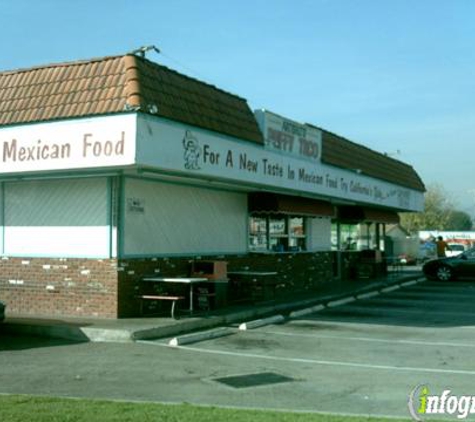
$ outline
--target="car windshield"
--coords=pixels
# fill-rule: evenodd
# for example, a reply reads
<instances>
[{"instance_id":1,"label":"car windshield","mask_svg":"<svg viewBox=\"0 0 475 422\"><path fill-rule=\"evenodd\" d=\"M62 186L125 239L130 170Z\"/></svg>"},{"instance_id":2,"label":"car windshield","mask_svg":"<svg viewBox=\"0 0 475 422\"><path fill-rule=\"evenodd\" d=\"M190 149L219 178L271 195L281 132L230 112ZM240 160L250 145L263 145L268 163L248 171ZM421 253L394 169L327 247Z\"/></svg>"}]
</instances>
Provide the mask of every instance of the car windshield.
<instances>
[{"instance_id":1,"label":"car windshield","mask_svg":"<svg viewBox=\"0 0 475 422\"><path fill-rule=\"evenodd\" d=\"M459 244L453 244L449 245L449 246L452 251L462 251L462 253L465 249L465 247L463 245Z\"/></svg>"}]
</instances>

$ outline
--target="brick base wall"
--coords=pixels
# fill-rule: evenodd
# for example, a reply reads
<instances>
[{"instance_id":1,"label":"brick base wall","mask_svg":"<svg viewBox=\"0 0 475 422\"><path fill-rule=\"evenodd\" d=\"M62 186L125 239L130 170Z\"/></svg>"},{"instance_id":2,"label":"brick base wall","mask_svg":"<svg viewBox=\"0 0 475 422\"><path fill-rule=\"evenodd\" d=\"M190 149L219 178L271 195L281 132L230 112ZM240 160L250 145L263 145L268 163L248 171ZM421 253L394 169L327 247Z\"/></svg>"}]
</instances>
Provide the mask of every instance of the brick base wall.
<instances>
[{"instance_id":1,"label":"brick base wall","mask_svg":"<svg viewBox=\"0 0 475 422\"><path fill-rule=\"evenodd\" d=\"M170 276L189 275L191 263L198 260L226 260L228 271L241 270L246 267L258 271L275 271L279 274L275 278L277 298L285 298L292 293L300 293L315 290L333 280L333 255L328 252L316 253L278 254L248 254L239 256L160 258L111 259L45 258L4 258L0 260L0 298L7 303L7 314L17 314L61 317L62 316L113 318L136 317L140 316L140 304L136 296L140 289L140 280L145 276L155 275Z\"/></svg>"},{"instance_id":2,"label":"brick base wall","mask_svg":"<svg viewBox=\"0 0 475 422\"><path fill-rule=\"evenodd\" d=\"M227 271L239 270L248 267L256 271L275 271L279 274L275 278L277 299L287 298L289 294L301 293L316 290L323 285L333 281L333 254L329 252L321 252L319 253L275 254L249 254L238 256L222 256L183 258L145 258L121 260L119 264L119 297L118 304L120 317L133 317L138 316L140 303L134 299L141 287L139 282L143 277L152 275L161 276L185 276L189 275L191 263L198 260L223 260L228 262Z\"/></svg>"},{"instance_id":3,"label":"brick base wall","mask_svg":"<svg viewBox=\"0 0 475 422\"><path fill-rule=\"evenodd\" d=\"M118 318L117 291L117 261L113 259L99 260L95 259L59 258L2 258L0 262L0 298L7 303L7 314L16 314L50 316L82 316L106 318Z\"/></svg>"}]
</instances>

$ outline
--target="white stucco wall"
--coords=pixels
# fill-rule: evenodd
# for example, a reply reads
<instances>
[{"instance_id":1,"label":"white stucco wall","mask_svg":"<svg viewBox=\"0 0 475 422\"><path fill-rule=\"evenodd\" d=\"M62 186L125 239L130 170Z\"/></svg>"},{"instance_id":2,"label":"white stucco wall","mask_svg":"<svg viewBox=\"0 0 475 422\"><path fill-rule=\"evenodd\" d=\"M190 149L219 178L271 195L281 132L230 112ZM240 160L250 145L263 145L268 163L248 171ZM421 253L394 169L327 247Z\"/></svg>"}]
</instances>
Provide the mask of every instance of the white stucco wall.
<instances>
[{"instance_id":1,"label":"white stucco wall","mask_svg":"<svg viewBox=\"0 0 475 422\"><path fill-rule=\"evenodd\" d=\"M158 254L165 255L214 254L245 253L247 249L247 194L158 182L151 180L143 180L127 178L125 182L125 213L123 247L123 256L134 256Z\"/></svg>"},{"instance_id":2,"label":"white stucco wall","mask_svg":"<svg viewBox=\"0 0 475 422\"><path fill-rule=\"evenodd\" d=\"M3 186L4 191L2 208L4 228L3 245L3 254L8 256L75 257L108 257L110 253L110 234L107 178L92 178L90 179L41 180L33 181L5 182Z\"/></svg>"}]
</instances>

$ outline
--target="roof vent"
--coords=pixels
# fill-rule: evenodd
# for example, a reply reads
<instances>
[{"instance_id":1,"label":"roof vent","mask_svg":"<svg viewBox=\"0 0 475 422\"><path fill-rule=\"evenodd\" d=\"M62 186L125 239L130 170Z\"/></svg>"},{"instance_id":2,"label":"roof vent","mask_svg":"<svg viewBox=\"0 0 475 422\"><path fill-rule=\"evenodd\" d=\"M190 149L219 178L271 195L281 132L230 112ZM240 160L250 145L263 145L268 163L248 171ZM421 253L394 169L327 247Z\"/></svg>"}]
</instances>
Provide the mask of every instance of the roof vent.
<instances>
[{"instance_id":1,"label":"roof vent","mask_svg":"<svg viewBox=\"0 0 475 422\"><path fill-rule=\"evenodd\" d=\"M148 51L153 51L157 53L158 54L160 54L160 50L155 46L153 45L149 45L151 46L143 46L130 52L130 54L131 54L145 58L146 53L150 52Z\"/></svg>"}]
</instances>

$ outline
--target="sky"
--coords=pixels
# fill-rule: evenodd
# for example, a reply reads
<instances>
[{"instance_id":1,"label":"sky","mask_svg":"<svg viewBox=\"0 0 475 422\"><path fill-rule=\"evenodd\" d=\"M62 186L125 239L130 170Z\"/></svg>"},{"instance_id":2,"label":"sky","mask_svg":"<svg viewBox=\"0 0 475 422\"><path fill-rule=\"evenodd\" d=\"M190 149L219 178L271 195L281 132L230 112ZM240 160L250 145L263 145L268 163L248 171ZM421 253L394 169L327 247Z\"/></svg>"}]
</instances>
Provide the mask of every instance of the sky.
<instances>
[{"instance_id":1,"label":"sky","mask_svg":"<svg viewBox=\"0 0 475 422\"><path fill-rule=\"evenodd\" d=\"M245 98L252 109L266 109L302 123L311 123L358 143L412 165L427 185L440 184L457 207L475 217L475 94L475 0L158 0L0 0L0 71L11 70L53 63L124 54L144 45L154 45L161 50L160 54L150 53L147 57L151 60Z\"/></svg>"}]
</instances>

